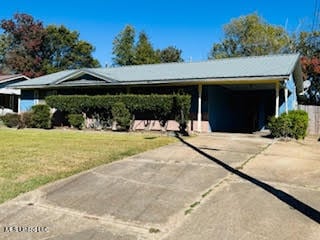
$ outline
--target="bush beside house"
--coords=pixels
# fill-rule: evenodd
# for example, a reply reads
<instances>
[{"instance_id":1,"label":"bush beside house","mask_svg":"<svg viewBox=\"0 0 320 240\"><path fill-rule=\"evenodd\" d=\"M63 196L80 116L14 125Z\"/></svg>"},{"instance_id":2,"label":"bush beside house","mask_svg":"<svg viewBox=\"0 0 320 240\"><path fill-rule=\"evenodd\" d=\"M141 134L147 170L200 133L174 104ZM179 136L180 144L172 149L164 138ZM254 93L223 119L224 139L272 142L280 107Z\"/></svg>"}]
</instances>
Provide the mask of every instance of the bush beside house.
<instances>
[{"instance_id":1,"label":"bush beside house","mask_svg":"<svg viewBox=\"0 0 320 240\"><path fill-rule=\"evenodd\" d=\"M19 122L19 126L17 127L22 128L28 128L32 127L32 118L33 112L29 111L28 112L24 112L20 114Z\"/></svg>"},{"instance_id":2,"label":"bush beside house","mask_svg":"<svg viewBox=\"0 0 320 240\"><path fill-rule=\"evenodd\" d=\"M63 112L70 114L85 114L101 121L110 122L110 119L117 121L122 128L128 128L128 124L138 117L142 118L145 120L158 120L163 128L169 120L173 119L177 120L180 125L180 130L186 131L187 123L189 119L189 112L191 105L191 95L181 95L177 94L171 95L159 95L155 94L147 95L141 95L127 94L125 95L106 95L94 96L72 95L68 96L64 95L60 95L50 96L46 98L46 101L49 106Z\"/></svg>"},{"instance_id":3,"label":"bush beside house","mask_svg":"<svg viewBox=\"0 0 320 240\"><path fill-rule=\"evenodd\" d=\"M18 114L14 113L9 113L3 116L1 116L1 120L3 121L4 125L10 128L14 128L18 126L19 124L19 120L20 116Z\"/></svg>"},{"instance_id":4,"label":"bush beside house","mask_svg":"<svg viewBox=\"0 0 320 240\"><path fill-rule=\"evenodd\" d=\"M69 114L68 117L68 122L69 122L71 126L80 130L83 128L84 120L84 118L82 114Z\"/></svg>"},{"instance_id":5,"label":"bush beside house","mask_svg":"<svg viewBox=\"0 0 320 240\"><path fill-rule=\"evenodd\" d=\"M47 105L42 104L44 105L36 105L32 107L31 111L27 112L24 112L20 114L15 113L5 114L7 115L1 117L1 119L6 126L10 128L24 128L28 127L41 128L47 129L51 127L51 120L50 107Z\"/></svg>"},{"instance_id":6,"label":"bush beside house","mask_svg":"<svg viewBox=\"0 0 320 240\"><path fill-rule=\"evenodd\" d=\"M278 118L274 117L271 118L269 123L268 126L271 132L272 136L277 138L284 137L288 137L298 139L303 139L306 135L308 124L308 115L305 111L301 110L297 110L293 111L289 111L288 114L284 113L279 116Z\"/></svg>"},{"instance_id":7,"label":"bush beside house","mask_svg":"<svg viewBox=\"0 0 320 240\"><path fill-rule=\"evenodd\" d=\"M106 124L111 125L110 123L115 122L117 125L116 129L123 130L128 130L136 118L146 120L158 120L161 126L165 129L168 121L175 119L179 124L180 131L186 133L187 124L189 117L189 112L191 105L191 95L181 95L177 94L171 95L136 95L130 94L128 95L112 95L90 96L77 95L67 96L50 96L46 98L47 104L36 105L31 108L31 111L20 114L8 114L2 117L4 124L9 127L16 127L21 128L30 127L47 129L51 127L51 120L50 107L66 114L69 124L75 128L82 129L85 120L83 116L88 116L98 122L98 125Z\"/></svg>"},{"instance_id":8,"label":"bush beside house","mask_svg":"<svg viewBox=\"0 0 320 240\"><path fill-rule=\"evenodd\" d=\"M130 126L131 116L129 111L126 107L124 103L120 102L116 102L112 107L111 114L112 112L113 119L117 125L116 127L120 126L120 129L127 130L128 130Z\"/></svg>"},{"instance_id":9,"label":"bush beside house","mask_svg":"<svg viewBox=\"0 0 320 240\"><path fill-rule=\"evenodd\" d=\"M36 105L31 108L32 114L31 119L31 123L32 127L38 128L42 128L47 129L51 127L51 119L50 108L48 105L44 104L39 104L41 105Z\"/></svg>"}]
</instances>

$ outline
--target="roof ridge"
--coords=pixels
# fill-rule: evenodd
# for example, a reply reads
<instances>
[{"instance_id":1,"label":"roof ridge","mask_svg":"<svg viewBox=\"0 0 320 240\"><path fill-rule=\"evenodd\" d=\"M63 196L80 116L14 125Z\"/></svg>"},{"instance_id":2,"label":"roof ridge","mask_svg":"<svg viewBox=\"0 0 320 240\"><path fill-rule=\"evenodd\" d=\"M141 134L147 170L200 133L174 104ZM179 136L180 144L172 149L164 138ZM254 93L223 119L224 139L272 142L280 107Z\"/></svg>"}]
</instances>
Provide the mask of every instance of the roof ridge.
<instances>
[{"instance_id":1,"label":"roof ridge","mask_svg":"<svg viewBox=\"0 0 320 240\"><path fill-rule=\"evenodd\" d=\"M108 69L115 69L132 68L136 67L153 66L162 65L160 66L167 65L173 65L192 64L197 64L214 62L223 61L233 61L241 59L250 59L272 57L291 56L297 56L301 54L297 53L283 53L281 54L274 54L255 56L257 55L251 56L244 56L232 57L228 57L216 59L210 59L201 61L187 62L177 62L163 63L145 64L133 65L117 66L109 67L91 68L94 69L99 69L103 70Z\"/></svg>"},{"instance_id":2,"label":"roof ridge","mask_svg":"<svg viewBox=\"0 0 320 240\"><path fill-rule=\"evenodd\" d=\"M190 63L197 63L195 62L171 62L169 63L155 63L147 64L131 65L117 66L109 67L93 68L94 69L117 69L130 68L144 66L150 66L163 65L161 66L166 65L174 65ZM202 62L204 61L199 61Z\"/></svg>"},{"instance_id":3,"label":"roof ridge","mask_svg":"<svg viewBox=\"0 0 320 240\"><path fill-rule=\"evenodd\" d=\"M245 59L266 58L274 57L291 56L296 56L301 55L298 53L284 53L280 54L275 54L261 55L245 56L229 57L207 60L210 61L216 61L233 60Z\"/></svg>"}]
</instances>

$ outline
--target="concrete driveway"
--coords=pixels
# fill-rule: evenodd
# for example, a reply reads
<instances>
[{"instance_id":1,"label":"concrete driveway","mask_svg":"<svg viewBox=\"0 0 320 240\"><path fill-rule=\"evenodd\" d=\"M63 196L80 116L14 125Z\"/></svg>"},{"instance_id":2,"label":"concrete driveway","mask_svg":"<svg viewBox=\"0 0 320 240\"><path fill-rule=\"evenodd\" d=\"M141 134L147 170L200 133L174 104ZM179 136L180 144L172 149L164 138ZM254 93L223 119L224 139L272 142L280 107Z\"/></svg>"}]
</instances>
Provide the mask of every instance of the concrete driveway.
<instances>
[{"instance_id":1,"label":"concrete driveway","mask_svg":"<svg viewBox=\"0 0 320 240\"><path fill-rule=\"evenodd\" d=\"M84 239L132 240L141 239L195 239L320 239L320 144L314 139L308 139L303 142L275 142L269 139L253 135L235 134L204 135L137 155L111 164L105 165L43 187L35 191L23 195L0 206L0 239ZM37 232L17 232L29 230Z\"/></svg>"}]
</instances>

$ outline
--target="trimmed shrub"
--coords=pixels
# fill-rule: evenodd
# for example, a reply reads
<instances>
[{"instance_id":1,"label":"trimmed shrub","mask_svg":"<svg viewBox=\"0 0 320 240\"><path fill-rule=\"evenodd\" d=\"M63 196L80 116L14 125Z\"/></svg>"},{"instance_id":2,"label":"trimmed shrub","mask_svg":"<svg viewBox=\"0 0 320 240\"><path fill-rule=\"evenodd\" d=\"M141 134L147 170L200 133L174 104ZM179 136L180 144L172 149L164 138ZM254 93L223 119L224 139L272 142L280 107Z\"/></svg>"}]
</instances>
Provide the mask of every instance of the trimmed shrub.
<instances>
[{"instance_id":1,"label":"trimmed shrub","mask_svg":"<svg viewBox=\"0 0 320 240\"><path fill-rule=\"evenodd\" d=\"M306 135L306 133L308 125L308 115L305 111L299 110L294 110L296 111L291 111L287 114L285 113L281 114L278 118L272 117L269 122L268 125L269 128L272 136L277 138L282 137L288 137L298 139L302 138L303 139Z\"/></svg>"},{"instance_id":2,"label":"trimmed shrub","mask_svg":"<svg viewBox=\"0 0 320 240\"><path fill-rule=\"evenodd\" d=\"M187 124L190 116L189 115L190 108L191 104L191 96L187 95L176 95L179 97L175 97L174 100L175 101L174 105L175 119L179 124L179 131L184 135L188 135L187 128Z\"/></svg>"},{"instance_id":3,"label":"trimmed shrub","mask_svg":"<svg viewBox=\"0 0 320 240\"><path fill-rule=\"evenodd\" d=\"M79 130L83 128L84 120L83 115L81 114L69 114L68 117L68 121L72 127L73 126L75 128L79 129Z\"/></svg>"},{"instance_id":4,"label":"trimmed shrub","mask_svg":"<svg viewBox=\"0 0 320 240\"><path fill-rule=\"evenodd\" d=\"M169 95L160 95L156 94L146 95L122 94L124 95L99 95L95 96L77 95L54 95L46 98L46 102L50 107L55 108L63 112L72 113L84 113L88 116L94 116L98 115L98 118L102 117L107 120L112 118L112 107L118 102L122 102L127 110L128 110L133 119L158 120L160 121L161 126L165 126L169 119L174 119L179 122L181 131L186 131L187 124L189 117L189 112L191 105L191 95L181 95L177 94Z\"/></svg>"},{"instance_id":5,"label":"trimmed shrub","mask_svg":"<svg viewBox=\"0 0 320 240\"><path fill-rule=\"evenodd\" d=\"M31 123L32 127L38 128L42 128L47 129L51 127L50 106L43 104L40 105L36 105L31 108L32 112Z\"/></svg>"},{"instance_id":6,"label":"trimmed shrub","mask_svg":"<svg viewBox=\"0 0 320 240\"><path fill-rule=\"evenodd\" d=\"M1 117L2 120L5 125L6 126L10 128L13 128L18 126L19 124L19 115L15 113L9 113Z\"/></svg>"},{"instance_id":7,"label":"trimmed shrub","mask_svg":"<svg viewBox=\"0 0 320 240\"><path fill-rule=\"evenodd\" d=\"M131 117L129 110L128 110L123 102L116 102L112 107L112 112L113 120L119 125L121 129L126 129L127 131L130 125L130 115Z\"/></svg>"},{"instance_id":8,"label":"trimmed shrub","mask_svg":"<svg viewBox=\"0 0 320 240\"><path fill-rule=\"evenodd\" d=\"M291 137L295 138L296 139L300 139L300 138L304 139L306 135L308 126L308 113L302 110L297 110L295 111L289 111L288 115L291 120L291 129L292 127Z\"/></svg>"},{"instance_id":9,"label":"trimmed shrub","mask_svg":"<svg viewBox=\"0 0 320 240\"><path fill-rule=\"evenodd\" d=\"M289 118L288 115L284 114L282 114L277 118L273 116L270 120L268 124L268 128L270 129L271 133L272 136L276 138L285 137L289 137L291 133L290 127L291 123Z\"/></svg>"},{"instance_id":10,"label":"trimmed shrub","mask_svg":"<svg viewBox=\"0 0 320 240\"><path fill-rule=\"evenodd\" d=\"M19 123L18 128L28 128L32 127L32 114L33 114L30 110L29 112L25 112L21 113L19 119Z\"/></svg>"}]
</instances>

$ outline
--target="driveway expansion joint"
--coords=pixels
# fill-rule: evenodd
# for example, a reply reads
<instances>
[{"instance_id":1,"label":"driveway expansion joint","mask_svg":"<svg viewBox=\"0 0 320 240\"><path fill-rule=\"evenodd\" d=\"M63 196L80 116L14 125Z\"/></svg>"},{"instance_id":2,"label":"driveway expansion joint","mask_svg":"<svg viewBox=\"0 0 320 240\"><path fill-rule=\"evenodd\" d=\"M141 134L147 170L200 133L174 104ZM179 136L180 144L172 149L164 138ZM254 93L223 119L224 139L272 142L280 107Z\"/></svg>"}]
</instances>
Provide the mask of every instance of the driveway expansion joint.
<instances>
[{"instance_id":1,"label":"driveway expansion joint","mask_svg":"<svg viewBox=\"0 0 320 240\"><path fill-rule=\"evenodd\" d=\"M36 208L38 207L44 209L51 210L57 212L63 213L70 216L79 217L87 219L93 221L97 221L100 223L108 225L112 225L116 227L123 228L125 228L134 232L144 233L148 233L150 226L144 226L135 222L124 221L114 218L116 217L104 215L103 217L86 213L86 212L77 211L72 209L56 206L49 204L43 203L39 203L32 206Z\"/></svg>"},{"instance_id":2,"label":"driveway expansion joint","mask_svg":"<svg viewBox=\"0 0 320 240\"><path fill-rule=\"evenodd\" d=\"M205 163L187 162L180 161L166 160L155 160L143 158L136 159L132 158L134 159L127 159L127 161L134 162L148 163L159 164L173 165L182 166L196 166L207 167L216 168L218 167L211 163Z\"/></svg>"}]
</instances>

